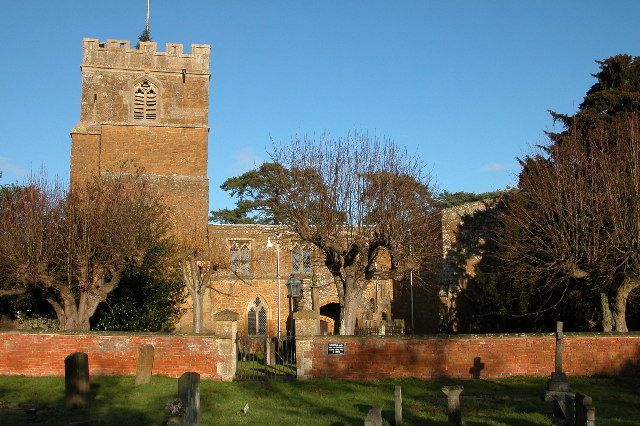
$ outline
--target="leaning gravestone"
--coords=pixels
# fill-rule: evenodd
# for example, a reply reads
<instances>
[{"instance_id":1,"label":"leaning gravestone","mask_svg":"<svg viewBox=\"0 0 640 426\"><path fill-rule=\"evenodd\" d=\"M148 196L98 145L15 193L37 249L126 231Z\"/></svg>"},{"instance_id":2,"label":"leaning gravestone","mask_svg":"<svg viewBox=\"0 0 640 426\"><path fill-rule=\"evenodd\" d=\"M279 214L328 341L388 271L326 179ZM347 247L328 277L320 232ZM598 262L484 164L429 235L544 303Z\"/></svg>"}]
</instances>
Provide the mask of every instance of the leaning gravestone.
<instances>
[{"instance_id":1,"label":"leaning gravestone","mask_svg":"<svg viewBox=\"0 0 640 426\"><path fill-rule=\"evenodd\" d=\"M88 354L81 352L75 352L65 358L65 398L66 406L70 408L82 408L86 407L88 403L89 383Z\"/></svg>"},{"instance_id":2,"label":"leaning gravestone","mask_svg":"<svg viewBox=\"0 0 640 426\"><path fill-rule=\"evenodd\" d=\"M154 358L154 346L150 345L145 345L140 347L135 381L135 385L146 384L150 382L152 374L152 370Z\"/></svg>"},{"instance_id":3,"label":"leaning gravestone","mask_svg":"<svg viewBox=\"0 0 640 426\"><path fill-rule=\"evenodd\" d=\"M452 426L461 426L462 422L460 400L460 395L463 390L463 386L446 386L442 388L442 392L447 396L448 408L447 407L448 417L448 424Z\"/></svg>"},{"instance_id":4,"label":"leaning gravestone","mask_svg":"<svg viewBox=\"0 0 640 426\"><path fill-rule=\"evenodd\" d=\"M194 426L199 424L200 400L199 384L200 380L200 374L193 372L186 372L179 378L178 385L178 398L182 401L184 405L183 426Z\"/></svg>"}]
</instances>

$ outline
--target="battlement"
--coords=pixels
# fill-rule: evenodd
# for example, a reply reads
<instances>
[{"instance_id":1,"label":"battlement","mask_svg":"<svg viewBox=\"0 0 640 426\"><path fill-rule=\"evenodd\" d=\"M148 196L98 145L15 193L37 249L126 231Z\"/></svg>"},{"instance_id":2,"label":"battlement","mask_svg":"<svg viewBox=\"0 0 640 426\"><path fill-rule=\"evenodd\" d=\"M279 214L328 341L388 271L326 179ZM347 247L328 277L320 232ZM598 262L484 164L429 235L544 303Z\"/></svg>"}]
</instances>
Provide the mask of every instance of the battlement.
<instances>
[{"instance_id":1,"label":"battlement","mask_svg":"<svg viewBox=\"0 0 640 426\"><path fill-rule=\"evenodd\" d=\"M83 67L105 67L119 69L142 70L158 70L180 72L185 69L194 74L209 74L210 51L210 45L202 44L191 44L191 53L184 53L182 44L176 43L166 43L165 51L157 51L157 42L139 42L139 48L131 47L130 40L108 40L104 42L91 38L83 38Z\"/></svg>"}]
</instances>

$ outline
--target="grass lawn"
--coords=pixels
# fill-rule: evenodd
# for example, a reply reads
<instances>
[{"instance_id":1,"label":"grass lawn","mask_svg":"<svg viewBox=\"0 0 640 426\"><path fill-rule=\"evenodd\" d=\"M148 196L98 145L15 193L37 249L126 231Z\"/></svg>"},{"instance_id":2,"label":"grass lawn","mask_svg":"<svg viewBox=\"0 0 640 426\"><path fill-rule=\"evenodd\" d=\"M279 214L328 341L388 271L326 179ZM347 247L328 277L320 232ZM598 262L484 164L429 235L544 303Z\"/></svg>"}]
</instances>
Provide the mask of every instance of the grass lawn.
<instances>
[{"instance_id":1,"label":"grass lawn","mask_svg":"<svg viewBox=\"0 0 640 426\"><path fill-rule=\"evenodd\" d=\"M464 419L467 425L550 425L546 415L548 407L541 399L544 390L545 378L515 378L500 380L478 380L474 381L444 380L422 381L410 379L363 382L324 380L305 382L224 382L201 381L201 425L361 425L366 414L372 406L382 406L384 419L392 425L393 413L393 390L395 385L402 385L405 424L423 424L446 425L446 400L440 389L443 385L459 384L465 387L461 401ZM34 406L38 408L36 422L29 424L66 425L70 422L90 419L100 425L161 425L166 419L163 409L166 401L177 396L177 379L154 377L151 384L137 387L133 385L134 377L92 377L92 403L87 410L67 410L64 406L64 379L60 377L30 378L15 376L0 376L0 425L19 425L28 422L23 408ZM640 425L640 384L637 379L583 378L570 378L572 388L592 396L595 404L598 425ZM249 412L245 415L240 411L249 402Z\"/></svg>"}]
</instances>

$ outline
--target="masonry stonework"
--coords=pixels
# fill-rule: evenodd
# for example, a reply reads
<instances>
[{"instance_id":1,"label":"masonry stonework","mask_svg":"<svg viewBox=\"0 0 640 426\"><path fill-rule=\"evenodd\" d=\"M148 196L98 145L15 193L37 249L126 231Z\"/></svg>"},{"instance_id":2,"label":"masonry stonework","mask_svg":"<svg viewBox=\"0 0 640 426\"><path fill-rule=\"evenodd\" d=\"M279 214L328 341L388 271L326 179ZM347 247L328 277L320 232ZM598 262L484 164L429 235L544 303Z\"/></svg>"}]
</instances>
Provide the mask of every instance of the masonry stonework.
<instances>
[{"instance_id":1,"label":"masonry stonework","mask_svg":"<svg viewBox=\"0 0 640 426\"><path fill-rule=\"evenodd\" d=\"M132 48L127 40L108 40L103 43L95 39L85 38L83 42L81 109L79 122L71 132L72 141L71 160L71 182L76 183L110 173L141 173L152 179L170 207L174 225L193 227L206 224L208 212L207 152L210 63L210 47L206 45L192 45L190 54L185 54L181 44L168 43L164 52L159 52L155 42L141 42L139 48ZM144 83L152 87L152 97L138 98L137 89ZM152 113L140 115L138 108Z\"/></svg>"},{"instance_id":2,"label":"masonry stonework","mask_svg":"<svg viewBox=\"0 0 640 426\"><path fill-rule=\"evenodd\" d=\"M187 336L155 334L99 333L30 333L22 331L1 331L0 336L0 347L2 354L0 358L0 375L51 376L64 376L64 358L74 352L84 352L88 354L90 375L134 375L136 371L139 349L143 345L154 345L153 374L171 377L178 377L187 371L198 372L202 377L217 380L231 380L236 370L230 371L229 365L235 361L235 351L230 350L235 341L229 336L213 336L209 335Z\"/></svg>"},{"instance_id":3,"label":"masonry stonework","mask_svg":"<svg viewBox=\"0 0 640 426\"><path fill-rule=\"evenodd\" d=\"M547 377L554 370L555 348L555 334L505 334L501 335L472 335L412 337L315 336L312 340L311 355L307 352L297 355L299 364L310 365L311 371L307 378L334 378L360 380L369 380L408 377L427 379L442 377L470 379L477 375L482 378L495 378L521 376ZM609 333L566 333L563 342L563 369L569 376L619 375L640 376L640 333L613 334ZM328 343L344 343L344 355L332 355L327 353ZM300 356L311 356L310 360L301 359Z\"/></svg>"},{"instance_id":4,"label":"masonry stonework","mask_svg":"<svg viewBox=\"0 0 640 426\"><path fill-rule=\"evenodd\" d=\"M114 173L140 173L151 181L162 195L176 229L187 233L205 227L208 221L209 199L207 172L209 84L210 76L210 46L198 44L191 45L191 54L184 53L182 44L168 43L163 52L158 51L156 42L141 42L138 48L132 47L129 41L85 38L83 44L80 120L72 131L71 168L71 184ZM292 332L291 311L312 308L310 285L314 276L324 333L333 333L339 325L339 306L336 288L320 254L313 250L311 270L294 271L292 253L295 247L305 246L280 227L256 225L208 225L209 236L225 241L230 250L234 242L246 243L250 249L250 267L248 273L219 275L205 295L204 314L204 330L212 330L215 313L229 309L239 313L238 332L248 333L248 312L258 300L266 311L266 335ZM392 304L394 295L391 281L372 281L362 298L358 313L358 325L390 322L394 319ZM293 305L287 297L286 282L293 272L304 281L303 300ZM185 313L177 325L178 331L191 331L193 311L189 301L184 307ZM280 292L278 292L276 236L280 234Z\"/></svg>"}]
</instances>

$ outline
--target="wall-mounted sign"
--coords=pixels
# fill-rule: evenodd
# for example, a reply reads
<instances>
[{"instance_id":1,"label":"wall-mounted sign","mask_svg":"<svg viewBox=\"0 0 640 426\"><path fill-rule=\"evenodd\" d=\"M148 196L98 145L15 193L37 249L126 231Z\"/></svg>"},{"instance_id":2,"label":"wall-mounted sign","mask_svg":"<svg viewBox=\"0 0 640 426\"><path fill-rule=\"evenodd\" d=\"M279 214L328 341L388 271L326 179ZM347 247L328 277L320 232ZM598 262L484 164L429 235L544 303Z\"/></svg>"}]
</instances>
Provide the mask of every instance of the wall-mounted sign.
<instances>
[{"instance_id":1,"label":"wall-mounted sign","mask_svg":"<svg viewBox=\"0 0 640 426\"><path fill-rule=\"evenodd\" d=\"M343 343L328 343L327 348L327 354L337 355L344 354L345 352L345 344Z\"/></svg>"}]
</instances>

